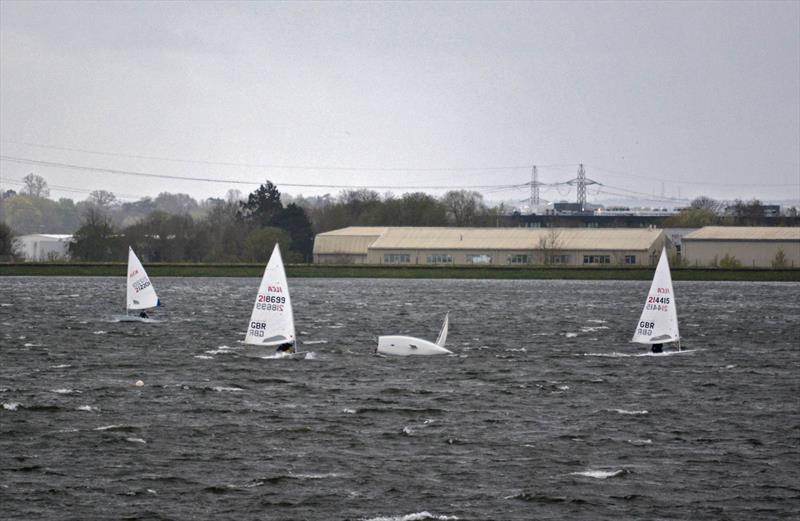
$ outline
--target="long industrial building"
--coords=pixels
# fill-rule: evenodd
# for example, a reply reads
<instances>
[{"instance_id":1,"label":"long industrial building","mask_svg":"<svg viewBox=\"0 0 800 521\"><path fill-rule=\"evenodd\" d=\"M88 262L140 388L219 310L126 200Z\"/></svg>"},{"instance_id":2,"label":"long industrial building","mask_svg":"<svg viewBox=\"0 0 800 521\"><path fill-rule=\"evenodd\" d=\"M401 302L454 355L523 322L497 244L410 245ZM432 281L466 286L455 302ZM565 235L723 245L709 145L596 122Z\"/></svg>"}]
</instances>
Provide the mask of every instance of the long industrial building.
<instances>
[{"instance_id":1,"label":"long industrial building","mask_svg":"<svg viewBox=\"0 0 800 521\"><path fill-rule=\"evenodd\" d=\"M682 255L685 263L691 266L718 266L726 257L729 264L738 264L744 267L782 268L791 267L800 267L800 227L740 227L708 226L695 231L682 238Z\"/></svg>"},{"instance_id":2,"label":"long industrial building","mask_svg":"<svg viewBox=\"0 0 800 521\"><path fill-rule=\"evenodd\" d=\"M551 264L576 266L589 265L614 265L651 266L655 264L666 241L664 231L655 228L634 229L614 228L598 229L576 228L461 228L439 227L349 227L316 235L314 249L314 263L420 265L538 265Z\"/></svg>"}]
</instances>

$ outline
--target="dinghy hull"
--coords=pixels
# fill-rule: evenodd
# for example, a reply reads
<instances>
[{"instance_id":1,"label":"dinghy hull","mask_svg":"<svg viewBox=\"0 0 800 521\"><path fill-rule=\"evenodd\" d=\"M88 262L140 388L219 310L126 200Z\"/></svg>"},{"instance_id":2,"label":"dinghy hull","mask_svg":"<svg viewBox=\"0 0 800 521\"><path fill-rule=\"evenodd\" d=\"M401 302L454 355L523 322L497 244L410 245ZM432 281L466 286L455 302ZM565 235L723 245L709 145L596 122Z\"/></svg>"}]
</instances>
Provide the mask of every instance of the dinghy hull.
<instances>
[{"instance_id":1,"label":"dinghy hull","mask_svg":"<svg viewBox=\"0 0 800 521\"><path fill-rule=\"evenodd\" d=\"M161 321L153 318L144 318L137 315L115 315L113 319L117 322L128 322L151 323L157 323Z\"/></svg>"},{"instance_id":2,"label":"dinghy hull","mask_svg":"<svg viewBox=\"0 0 800 521\"><path fill-rule=\"evenodd\" d=\"M376 352L381 354L399 356L408 356L421 355L425 356L432 355L437 355L452 354L452 352L445 348L428 341L412 337L404 336L380 336L378 339L378 346Z\"/></svg>"}]
</instances>

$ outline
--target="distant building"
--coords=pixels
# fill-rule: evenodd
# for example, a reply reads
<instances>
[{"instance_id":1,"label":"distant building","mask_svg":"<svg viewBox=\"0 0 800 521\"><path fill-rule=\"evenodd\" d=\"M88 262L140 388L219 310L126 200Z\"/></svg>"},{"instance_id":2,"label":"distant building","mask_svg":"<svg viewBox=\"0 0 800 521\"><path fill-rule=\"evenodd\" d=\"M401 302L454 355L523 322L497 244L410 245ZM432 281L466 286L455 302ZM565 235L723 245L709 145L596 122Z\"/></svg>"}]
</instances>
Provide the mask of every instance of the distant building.
<instances>
[{"instance_id":1,"label":"distant building","mask_svg":"<svg viewBox=\"0 0 800 521\"><path fill-rule=\"evenodd\" d=\"M783 215L781 209L781 205L769 204L760 204L761 212L761 216L766 217L774 218ZM722 212L726 215L736 215L737 211L738 211L737 206L726 206Z\"/></svg>"},{"instance_id":2,"label":"distant building","mask_svg":"<svg viewBox=\"0 0 800 521\"><path fill-rule=\"evenodd\" d=\"M692 266L716 266L727 256L729 260L738 261L744 267L778 267L779 263L786 267L800 267L800 227L733 227L707 226L684 236L682 240L682 259Z\"/></svg>"},{"instance_id":3,"label":"distant building","mask_svg":"<svg viewBox=\"0 0 800 521\"><path fill-rule=\"evenodd\" d=\"M683 238L700 228L663 228L668 241L675 252L678 258L683 258Z\"/></svg>"},{"instance_id":4,"label":"distant building","mask_svg":"<svg viewBox=\"0 0 800 521\"><path fill-rule=\"evenodd\" d=\"M68 248L73 235L55 234L31 234L17 237L16 242L18 246L18 250L26 261L44 261L66 259L69 257L69 253Z\"/></svg>"},{"instance_id":5,"label":"distant building","mask_svg":"<svg viewBox=\"0 0 800 521\"><path fill-rule=\"evenodd\" d=\"M313 251L314 263L345 264L366 264L369 246L375 242L389 228L383 227L350 227L319 234L315 237Z\"/></svg>"},{"instance_id":6,"label":"distant building","mask_svg":"<svg viewBox=\"0 0 800 521\"><path fill-rule=\"evenodd\" d=\"M631 213L617 212L611 213L595 211L594 213L576 214L521 215L512 215L505 220L509 225L533 228L567 227L600 228L635 228L662 227L665 221L671 215L667 213L656 215L640 215Z\"/></svg>"},{"instance_id":7,"label":"distant building","mask_svg":"<svg viewBox=\"0 0 800 521\"><path fill-rule=\"evenodd\" d=\"M316 235L314 246L314 263L417 265L507 265L553 264L577 266L588 265L614 265L647 266L654 265L666 240L663 231L653 228L626 229L544 228L456 228L434 227L350 227Z\"/></svg>"}]
</instances>

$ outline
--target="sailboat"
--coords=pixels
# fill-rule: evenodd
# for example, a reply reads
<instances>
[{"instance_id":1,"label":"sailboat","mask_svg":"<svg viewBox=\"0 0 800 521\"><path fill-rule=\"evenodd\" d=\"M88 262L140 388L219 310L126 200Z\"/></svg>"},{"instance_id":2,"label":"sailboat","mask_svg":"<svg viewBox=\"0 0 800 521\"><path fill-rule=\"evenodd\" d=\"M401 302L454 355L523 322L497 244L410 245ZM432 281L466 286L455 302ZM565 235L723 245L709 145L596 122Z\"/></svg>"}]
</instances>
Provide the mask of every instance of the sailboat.
<instances>
[{"instance_id":1,"label":"sailboat","mask_svg":"<svg viewBox=\"0 0 800 521\"><path fill-rule=\"evenodd\" d=\"M448 333L449 317L449 311L445 317L443 324L435 344L422 339L406 336L379 336L376 352L382 354L401 356L422 355L429 355L452 354L452 352L444 347Z\"/></svg>"},{"instance_id":2,"label":"sailboat","mask_svg":"<svg viewBox=\"0 0 800 521\"><path fill-rule=\"evenodd\" d=\"M153 320L148 318L143 311L144 310L162 305L149 278L142 265L132 248L129 247L127 274L126 299L126 315L118 317L118 321L129 322L153 322ZM142 311L140 315L131 315L129 311Z\"/></svg>"},{"instance_id":3,"label":"sailboat","mask_svg":"<svg viewBox=\"0 0 800 521\"><path fill-rule=\"evenodd\" d=\"M264 272L254 304L245 339L246 344L278 349L276 354L283 356L294 356L306 353L295 353L296 340L292 306L282 258L278 244L276 244ZM257 353L261 356L268 353Z\"/></svg>"},{"instance_id":4,"label":"sailboat","mask_svg":"<svg viewBox=\"0 0 800 521\"><path fill-rule=\"evenodd\" d=\"M681 350L676 305L666 248L663 248L643 310L631 341L644 344L650 344L654 353L660 353L664 343L677 342L679 351Z\"/></svg>"}]
</instances>

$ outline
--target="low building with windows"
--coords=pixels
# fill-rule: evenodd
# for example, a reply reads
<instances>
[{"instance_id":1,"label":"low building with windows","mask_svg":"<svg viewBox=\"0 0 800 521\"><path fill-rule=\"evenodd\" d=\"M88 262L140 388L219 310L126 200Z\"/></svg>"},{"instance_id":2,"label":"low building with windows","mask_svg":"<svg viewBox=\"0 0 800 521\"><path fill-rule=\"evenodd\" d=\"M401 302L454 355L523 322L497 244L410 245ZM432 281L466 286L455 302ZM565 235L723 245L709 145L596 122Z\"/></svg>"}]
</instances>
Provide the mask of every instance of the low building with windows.
<instances>
[{"instance_id":1,"label":"low building with windows","mask_svg":"<svg viewBox=\"0 0 800 521\"><path fill-rule=\"evenodd\" d=\"M759 267L767 268L800 267L800 227L755 227L707 226L682 237L682 260L690 266Z\"/></svg>"},{"instance_id":2,"label":"low building with windows","mask_svg":"<svg viewBox=\"0 0 800 521\"><path fill-rule=\"evenodd\" d=\"M391 265L491 265L496 266L561 264L574 266L591 265L615 265L650 266L655 264L667 238L662 230L651 228L641 229L531 228L367 227L350 227L316 235L314 247L314 262L320 263Z\"/></svg>"}]
</instances>

